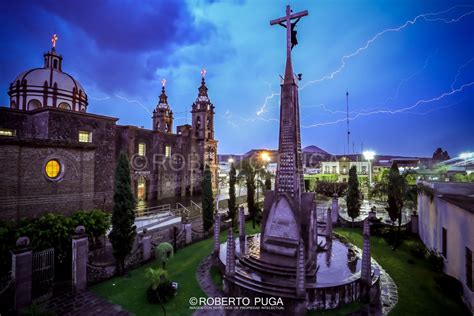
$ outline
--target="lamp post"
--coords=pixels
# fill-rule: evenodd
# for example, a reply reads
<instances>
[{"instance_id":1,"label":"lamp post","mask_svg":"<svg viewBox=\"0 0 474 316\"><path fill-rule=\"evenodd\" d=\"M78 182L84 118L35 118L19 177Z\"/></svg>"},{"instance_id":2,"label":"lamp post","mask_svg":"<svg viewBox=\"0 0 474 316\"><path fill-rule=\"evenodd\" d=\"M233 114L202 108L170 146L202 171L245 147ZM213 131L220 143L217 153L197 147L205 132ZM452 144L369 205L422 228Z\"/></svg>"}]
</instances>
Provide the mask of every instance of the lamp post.
<instances>
[{"instance_id":1,"label":"lamp post","mask_svg":"<svg viewBox=\"0 0 474 316\"><path fill-rule=\"evenodd\" d=\"M374 151L364 151L363 154L365 159L368 161L369 165L369 185L371 188L372 184L372 168L371 161L374 159L375 153Z\"/></svg>"}]
</instances>

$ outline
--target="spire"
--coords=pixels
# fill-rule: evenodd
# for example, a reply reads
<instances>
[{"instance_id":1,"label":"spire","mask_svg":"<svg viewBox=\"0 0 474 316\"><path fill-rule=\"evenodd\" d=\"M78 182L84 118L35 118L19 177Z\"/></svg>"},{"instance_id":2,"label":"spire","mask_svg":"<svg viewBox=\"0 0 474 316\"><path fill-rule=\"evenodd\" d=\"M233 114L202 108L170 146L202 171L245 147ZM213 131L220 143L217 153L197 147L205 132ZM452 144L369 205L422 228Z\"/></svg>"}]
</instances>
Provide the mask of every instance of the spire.
<instances>
[{"instance_id":1,"label":"spire","mask_svg":"<svg viewBox=\"0 0 474 316\"><path fill-rule=\"evenodd\" d=\"M169 108L169 105L167 100L168 98L165 91L166 79L163 78L161 82L162 82L162 91L160 97L159 95L159 99L158 108Z\"/></svg>"}]
</instances>

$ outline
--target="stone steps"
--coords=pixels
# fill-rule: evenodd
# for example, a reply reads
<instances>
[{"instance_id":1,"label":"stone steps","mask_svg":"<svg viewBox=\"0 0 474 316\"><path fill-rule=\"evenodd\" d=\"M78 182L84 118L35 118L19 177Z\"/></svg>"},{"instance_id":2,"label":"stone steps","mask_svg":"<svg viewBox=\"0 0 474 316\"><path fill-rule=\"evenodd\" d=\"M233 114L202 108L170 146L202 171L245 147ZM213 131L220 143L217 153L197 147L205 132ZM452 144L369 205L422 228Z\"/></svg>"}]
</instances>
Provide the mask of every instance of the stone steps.
<instances>
[{"instance_id":1,"label":"stone steps","mask_svg":"<svg viewBox=\"0 0 474 316\"><path fill-rule=\"evenodd\" d=\"M291 287L285 286L281 283L275 284L265 282L257 281L251 278L239 273L236 270L236 274L234 276L234 283L244 288L246 288L259 293L263 293L274 296L292 298L297 298L296 291L296 286Z\"/></svg>"},{"instance_id":2,"label":"stone steps","mask_svg":"<svg viewBox=\"0 0 474 316\"><path fill-rule=\"evenodd\" d=\"M270 264L263 262L251 257L244 257L240 259L241 264L248 267L261 273L267 274L271 274L286 277L296 278L296 268L282 266L280 265ZM315 275L315 271L316 267L314 261L306 265L306 276L311 277Z\"/></svg>"}]
</instances>

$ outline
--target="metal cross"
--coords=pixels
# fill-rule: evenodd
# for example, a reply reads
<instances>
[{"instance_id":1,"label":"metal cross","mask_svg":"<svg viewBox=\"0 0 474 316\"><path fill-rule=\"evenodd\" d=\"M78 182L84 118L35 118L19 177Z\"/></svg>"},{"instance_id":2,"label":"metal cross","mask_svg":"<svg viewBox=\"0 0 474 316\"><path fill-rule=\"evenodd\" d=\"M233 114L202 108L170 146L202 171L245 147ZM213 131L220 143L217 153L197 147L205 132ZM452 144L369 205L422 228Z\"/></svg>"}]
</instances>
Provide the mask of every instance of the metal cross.
<instances>
[{"instance_id":1,"label":"metal cross","mask_svg":"<svg viewBox=\"0 0 474 316\"><path fill-rule=\"evenodd\" d=\"M167 82L165 78L163 78L161 82L163 87L165 87L166 83Z\"/></svg>"},{"instance_id":2,"label":"metal cross","mask_svg":"<svg viewBox=\"0 0 474 316\"><path fill-rule=\"evenodd\" d=\"M53 48L57 47L56 46L56 43L58 39L58 37L55 33L52 37L51 42L52 40Z\"/></svg>"},{"instance_id":3,"label":"metal cross","mask_svg":"<svg viewBox=\"0 0 474 316\"><path fill-rule=\"evenodd\" d=\"M300 18L309 14L307 10L296 13L293 13L289 5L286 8L286 16L276 19L270 21L270 25L273 25L277 24L281 25L286 28L287 32L287 56L290 57L292 47L297 44L296 37L296 32L294 29ZM298 19L293 23L290 22L295 19ZM284 21L287 24L283 24Z\"/></svg>"},{"instance_id":4,"label":"metal cross","mask_svg":"<svg viewBox=\"0 0 474 316\"><path fill-rule=\"evenodd\" d=\"M202 68L201 73L202 78L204 78L207 72L205 68Z\"/></svg>"}]
</instances>

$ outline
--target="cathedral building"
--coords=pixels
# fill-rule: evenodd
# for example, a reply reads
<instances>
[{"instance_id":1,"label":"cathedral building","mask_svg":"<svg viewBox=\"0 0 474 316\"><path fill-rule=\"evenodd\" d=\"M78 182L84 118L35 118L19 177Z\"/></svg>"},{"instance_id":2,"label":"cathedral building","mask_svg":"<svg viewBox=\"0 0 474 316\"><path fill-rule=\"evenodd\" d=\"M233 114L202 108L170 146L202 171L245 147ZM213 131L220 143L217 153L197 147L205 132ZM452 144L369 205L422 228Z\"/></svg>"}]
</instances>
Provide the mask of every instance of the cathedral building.
<instances>
[{"instance_id":1,"label":"cathedral building","mask_svg":"<svg viewBox=\"0 0 474 316\"><path fill-rule=\"evenodd\" d=\"M87 113L88 99L85 90L72 76L63 71L63 57L56 52L55 46L57 38L53 37L53 48L44 55L44 66L26 71L17 76L9 86L10 107L0 107L0 163L2 167L0 181L0 219L18 220L24 217L36 217L47 212L70 214L78 210L97 208L110 210L112 205L115 166L120 153L125 151L130 161L132 184L137 200L158 201L163 198L189 196L200 193L202 177L206 166L210 167L213 177L213 186L217 191L217 142L214 137L214 106L209 98L203 69L197 98L192 105L192 125L186 124L177 127L173 134L173 112L169 104L164 79L158 102L153 113L151 130L133 126L117 124L117 118Z\"/></svg>"}]
</instances>

